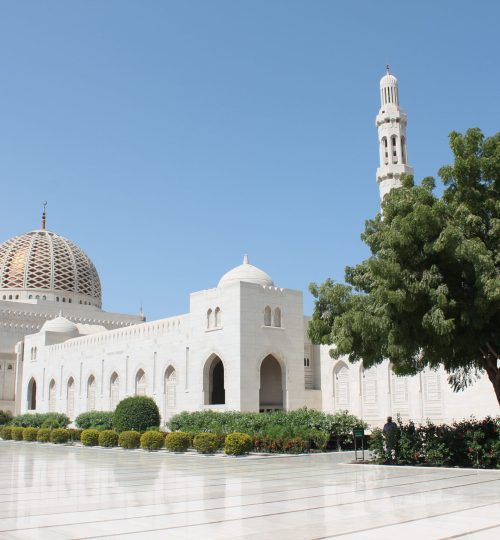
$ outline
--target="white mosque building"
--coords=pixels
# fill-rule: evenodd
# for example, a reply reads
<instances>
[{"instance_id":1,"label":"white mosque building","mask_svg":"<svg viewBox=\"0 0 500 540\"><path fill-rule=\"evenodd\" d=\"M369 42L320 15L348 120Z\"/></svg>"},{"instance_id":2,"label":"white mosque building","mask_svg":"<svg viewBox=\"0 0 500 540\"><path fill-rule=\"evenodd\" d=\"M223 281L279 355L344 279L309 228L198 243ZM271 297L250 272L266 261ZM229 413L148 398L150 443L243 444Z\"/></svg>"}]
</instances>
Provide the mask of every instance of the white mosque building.
<instances>
[{"instance_id":1,"label":"white mosque building","mask_svg":"<svg viewBox=\"0 0 500 540\"><path fill-rule=\"evenodd\" d=\"M45 228L45 217L41 229L9 240L0 246L0 409L11 409L19 413L57 411L66 413L72 418L87 410L112 410L121 399L133 395L149 395L157 401L164 422L179 411L211 409L220 410L263 411L308 407L330 412L348 410L374 425L380 425L388 414L424 421L446 422L474 415L478 417L498 414L498 406L488 380L483 377L472 387L461 393L453 393L442 370L427 370L415 377L396 377L387 361L366 371L361 365L330 358L329 347L313 345L307 337L308 317L303 315L303 292L278 286L268 274L250 263L246 255L242 264L223 275L215 287L190 294L189 313L145 323L143 317L108 313L101 310L101 291L99 277L90 259L75 245ZM376 118L380 149L380 166L376 171L382 199L390 189L399 186L400 175L413 172L407 161L406 116L400 107L397 79L388 72L381 80L381 108Z\"/></svg>"}]
</instances>

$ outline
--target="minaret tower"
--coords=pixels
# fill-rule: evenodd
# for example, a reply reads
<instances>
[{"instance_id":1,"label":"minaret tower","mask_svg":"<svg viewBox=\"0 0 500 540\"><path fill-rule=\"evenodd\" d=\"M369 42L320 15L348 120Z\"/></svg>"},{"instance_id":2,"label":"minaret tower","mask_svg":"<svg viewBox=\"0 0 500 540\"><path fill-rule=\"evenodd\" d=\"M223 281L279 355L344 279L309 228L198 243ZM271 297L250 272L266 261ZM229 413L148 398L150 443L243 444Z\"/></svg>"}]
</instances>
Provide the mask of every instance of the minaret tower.
<instances>
[{"instance_id":1,"label":"minaret tower","mask_svg":"<svg viewBox=\"0 0 500 540\"><path fill-rule=\"evenodd\" d=\"M377 171L376 175L379 186L381 201L392 188L401 187L400 178L402 174L413 174L413 169L408 165L406 132L407 118L405 112L400 108L397 79L389 71L389 66L387 66L387 73L380 81L381 106L375 121L378 129L378 135L380 155L380 165Z\"/></svg>"}]
</instances>

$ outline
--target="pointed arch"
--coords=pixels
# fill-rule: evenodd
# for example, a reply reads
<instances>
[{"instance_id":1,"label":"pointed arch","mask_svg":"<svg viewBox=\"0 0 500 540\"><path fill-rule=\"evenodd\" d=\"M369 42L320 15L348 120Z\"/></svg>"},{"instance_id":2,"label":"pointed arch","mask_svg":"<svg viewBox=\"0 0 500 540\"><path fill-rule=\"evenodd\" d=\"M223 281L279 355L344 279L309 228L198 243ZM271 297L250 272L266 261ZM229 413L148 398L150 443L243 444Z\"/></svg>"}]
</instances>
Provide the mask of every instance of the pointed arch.
<instances>
[{"instance_id":1,"label":"pointed arch","mask_svg":"<svg viewBox=\"0 0 500 540\"><path fill-rule=\"evenodd\" d=\"M271 326L272 312L271 308L270 306L266 306L264 310L264 326Z\"/></svg>"},{"instance_id":2,"label":"pointed arch","mask_svg":"<svg viewBox=\"0 0 500 540\"><path fill-rule=\"evenodd\" d=\"M87 380L87 411L91 411L95 410L96 406L96 388L97 386L95 377L92 373Z\"/></svg>"},{"instance_id":3,"label":"pointed arch","mask_svg":"<svg viewBox=\"0 0 500 540\"><path fill-rule=\"evenodd\" d=\"M211 328L213 323L213 312L211 308L207 310L206 320L207 328Z\"/></svg>"},{"instance_id":4,"label":"pointed arch","mask_svg":"<svg viewBox=\"0 0 500 540\"><path fill-rule=\"evenodd\" d=\"M282 325L282 316L281 309L278 307L276 307L274 311L273 318L273 326L276 327L280 328Z\"/></svg>"},{"instance_id":5,"label":"pointed arch","mask_svg":"<svg viewBox=\"0 0 500 540\"><path fill-rule=\"evenodd\" d=\"M142 368L137 371L135 379L135 395L146 395L146 391L147 385L146 375L143 369Z\"/></svg>"},{"instance_id":6,"label":"pointed arch","mask_svg":"<svg viewBox=\"0 0 500 540\"><path fill-rule=\"evenodd\" d=\"M350 370L346 363L339 361L334 368L333 373L334 402L335 410L349 410L350 404Z\"/></svg>"},{"instance_id":7,"label":"pointed arch","mask_svg":"<svg viewBox=\"0 0 500 540\"><path fill-rule=\"evenodd\" d=\"M68 417L73 418L75 410L75 382L72 376L68 379L66 391L66 409Z\"/></svg>"},{"instance_id":8,"label":"pointed arch","mask_svg":"<svg viewBox=\"0 0 500 540\"><path fill-rule=\"evenodd\" d=\"M48 403L49 412L55 412L56 408L56 383L54 379L51 379L50 383L49 384L49 390L48 394L49 398Z\"/></svg>"},{"instance_id":9,"label":"pointed arch","mask_svg":"<svg viewBox=\"0 0 500 540\"><path fill-rule=\"evenodd\" d=\"M37 404L37 387L36 380L32 377L29 382L28 384L27 395L27 409L30 410L36 410Z\"/></svg>"},{"instance_id":10,"label":"pointed arch","mask_svg":"<svg viewBox=\"0 0 500 540\"><path fill-rule=\"evenodd\" d=\"M177 373L173 365L169 365L165 371L164 376L164 383L165 405L165 417L170 416L173 411L176 407L176 403Z\"/></svg>"},{"instance_id":11,"label":"pointed arch","mask_svg":"<svg viewBox=\"0 0 500 540\"><path fill-rule=\"evenodd\" d=\"M284 379L284 374L280 362L271 353L265 357L260 366L260 378L259 401L259 411L264 412L272 410L279 410L284 409Z\"/></svg>"},{"instance_id":12,"label":"pointed arch","mask_svg":"<svg viewBox=\"0 0 500 540\"><path fill-rule=\"evenodd\" d=\"M214 354L212 354L205 363L203 376L204 388L204 403L210 405L220 405L225 404L225 372L224 365L220 357Z\"/></svg>"},{"instance_id":13,"label":"pointed arch","mask_svg":"<svg viewBox=\"0 0 500 540\"><path fill-rule=\"evenodd\" d=\"M115 370L110 377L110 389L109 393L110 403L110 411L114 411L119 401L119 375Z\"/></svg>"},{"instance_id":14,"label":"pointed arch","mask_svg":"<svg viewBox=\"0 0 500 540\"><path fill-rule=\"evenodd\" d=\"M221 327L221 309L218 307L216 307L214 313L214 326L218 328L219 327Z\"/></svg>"}]
</instances>

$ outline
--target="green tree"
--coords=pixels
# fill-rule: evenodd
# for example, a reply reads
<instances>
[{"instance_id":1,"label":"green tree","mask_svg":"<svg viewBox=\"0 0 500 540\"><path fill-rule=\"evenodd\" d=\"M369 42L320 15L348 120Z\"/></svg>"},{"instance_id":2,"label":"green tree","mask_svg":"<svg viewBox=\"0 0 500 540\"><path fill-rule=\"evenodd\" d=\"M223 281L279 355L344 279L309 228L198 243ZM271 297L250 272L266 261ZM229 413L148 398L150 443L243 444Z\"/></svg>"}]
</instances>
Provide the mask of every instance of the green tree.
<instances>
[{"instance_id":1,"label":"green tree","mask_svg":"<svg viewBox=\"0 0 500 540\"><path fill-rule=\"evenodd\" d=\"M402 187L393 190L383 199L381 214L366 222L362 239L371 249L371 257L354 267L347 267L345 273L346 286L328 279L322 285L310 284L310 290L316 299L313 317L309 327L309 335L315 343L334 345L330 354L334 359L346 354L351 362L362 361L366 368L389 359L397 375L414 375L427 366L434 368L442 365L449 375L449 381L455 391L462 389L475 381L480 374L486 372L500 404L500 372L498 365L500 346L500 133L485 139L481 131L475 127L464 134L450 133L450 145L454 155L454 163L441 168L438 173L444 184L442 196L434 194L434 178L426 177L418 187L410 176L402 179Z\"/></svg>"}]
</instances>

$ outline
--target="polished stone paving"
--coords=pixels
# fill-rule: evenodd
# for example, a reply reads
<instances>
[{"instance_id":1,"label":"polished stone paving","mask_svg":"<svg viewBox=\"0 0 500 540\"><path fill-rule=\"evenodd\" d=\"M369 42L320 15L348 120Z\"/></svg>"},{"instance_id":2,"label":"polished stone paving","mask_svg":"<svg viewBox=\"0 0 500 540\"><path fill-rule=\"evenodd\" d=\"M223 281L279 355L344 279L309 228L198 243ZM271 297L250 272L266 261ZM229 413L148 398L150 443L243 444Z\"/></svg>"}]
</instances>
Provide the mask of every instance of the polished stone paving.
<instances>
[{"instance_id":1,"label":"polished stone paving","mask_svg":"<svg viewBox=\"0 0 500 540\"><path fill-rule=\"evenodd\" d=\"M7 441L0 441L0 539L132 538L137 539L219 539L291 540L333 538L364 539L439 539L468 537L474 539L500 538L500 471L489 471L348 465L353 454L347 453L302 456L233 458L220 456L174 455L163 452L149 454L139 450L99 449Z\"/></svg>"}]
</instances>

